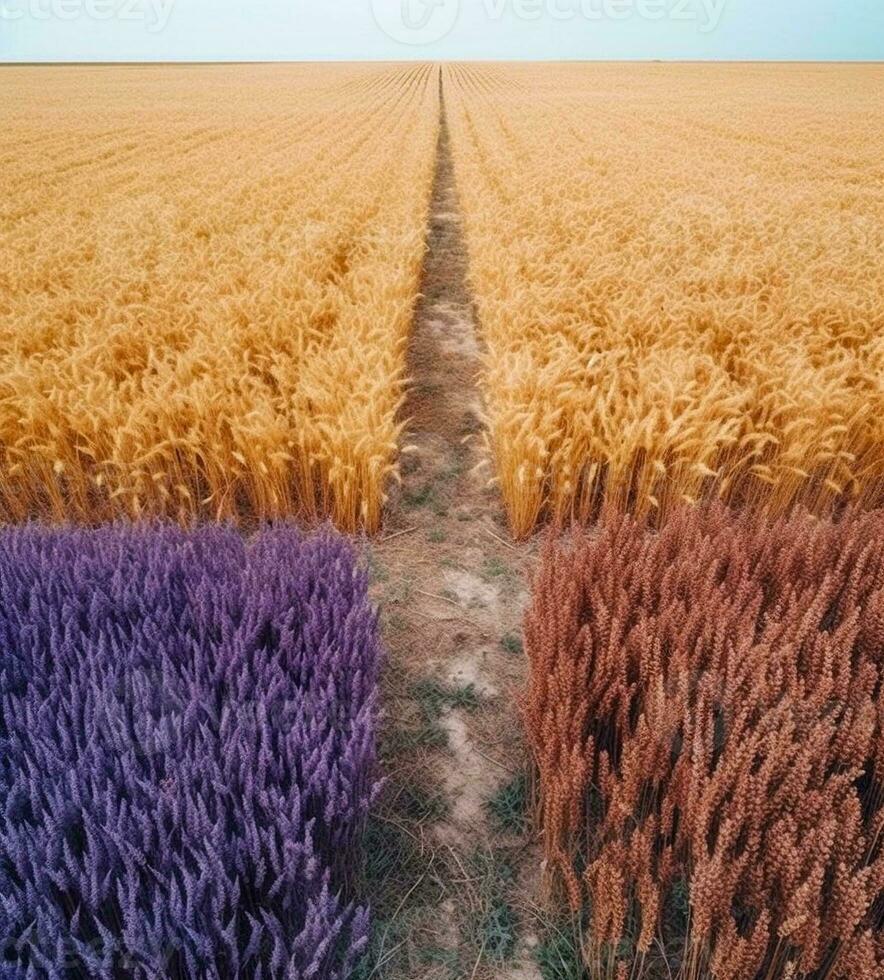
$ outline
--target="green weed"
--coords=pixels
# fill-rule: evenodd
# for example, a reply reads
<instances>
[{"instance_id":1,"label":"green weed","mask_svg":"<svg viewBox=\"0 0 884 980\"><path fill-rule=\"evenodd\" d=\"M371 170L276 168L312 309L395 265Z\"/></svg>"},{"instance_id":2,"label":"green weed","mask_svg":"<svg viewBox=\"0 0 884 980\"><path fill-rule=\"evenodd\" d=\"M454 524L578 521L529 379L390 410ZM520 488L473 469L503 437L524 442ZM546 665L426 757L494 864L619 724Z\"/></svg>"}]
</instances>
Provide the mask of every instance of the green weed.
<instances>
[{"instance_id":1,"label":"green weed","mask_svg":"<svg viewBox=\"0 0 884 980\"><path fill-rule=\"evenodd\" d=\"M507 833L521 835L526 831L528 823L529 781L527 774L522 773L503 786L486 805L489 812L498 830Z\"/></svg>"},{"instance_id":2,"label":"green weed","mask_svg":"<svg viewBox=\"0 0 884 980\"><path fill-rule=\"evenodd\" d=\"M508 653L512 655L522 655L524 647L521 637L515 633L507 633L501 640L501 647Z\"/></svg>"}]
</instances>

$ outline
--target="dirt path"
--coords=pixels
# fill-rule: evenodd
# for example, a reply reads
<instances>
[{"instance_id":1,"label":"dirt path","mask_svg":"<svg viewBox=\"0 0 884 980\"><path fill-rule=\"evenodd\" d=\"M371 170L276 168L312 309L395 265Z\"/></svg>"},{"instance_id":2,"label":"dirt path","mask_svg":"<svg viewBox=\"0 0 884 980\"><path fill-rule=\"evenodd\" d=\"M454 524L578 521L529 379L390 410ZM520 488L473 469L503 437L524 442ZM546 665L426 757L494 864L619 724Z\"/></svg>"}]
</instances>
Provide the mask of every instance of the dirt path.
<instances>
[{"instance_id":1,"label":"dirt path","mask_svg":"<svg viewBox=\"0 0 884 980\"><path fill-rule=\"evenodd\" d=\"M404 414L410 418L402 486L389 506L384 534L369 545L374 597L380 605L390 660L384 690L386 717L382 752L389 781L369 843L368 874L377 924L373 964L365 976L391 978L539 978L530 947L536 942L533 910L524 897L534 892L523 876L537 861L525 859L533 846L525 835L526 768L514 698L524 679L521 623L536 546L510 544L502 507L482 462L478 376L481 354L467 282L467 263L444 109L422 289L414 327L409 367L412 389Z\"/></svg>"}]
</instances>

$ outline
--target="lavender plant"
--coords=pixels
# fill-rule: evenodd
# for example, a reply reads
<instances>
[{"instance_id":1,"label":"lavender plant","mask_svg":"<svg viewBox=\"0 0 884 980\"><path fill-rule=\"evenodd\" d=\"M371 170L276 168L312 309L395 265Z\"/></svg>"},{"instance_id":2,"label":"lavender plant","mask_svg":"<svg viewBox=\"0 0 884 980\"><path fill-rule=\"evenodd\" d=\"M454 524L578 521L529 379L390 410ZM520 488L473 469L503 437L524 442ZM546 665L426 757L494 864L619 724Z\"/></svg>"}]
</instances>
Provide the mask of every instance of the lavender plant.
<instances>
[{"instance_id":1,"label":"lavender plant","mask_svg":"<svg viewBox=\"0 0 884 980\"><path fill-rule=\"evenodd\" d=\"M30 527L0 532L0 978L314 978L347 978L367 941L368 912L353 902L351 880L361 827L377 789L375 758L377 678L380 656L376 617L367 601L367 584L348 545L330 533L307 539L289 529L266 531L247 544L235 532L218 528L186 532L168 527L61 531Z\"/></svg>"}]
</instances>

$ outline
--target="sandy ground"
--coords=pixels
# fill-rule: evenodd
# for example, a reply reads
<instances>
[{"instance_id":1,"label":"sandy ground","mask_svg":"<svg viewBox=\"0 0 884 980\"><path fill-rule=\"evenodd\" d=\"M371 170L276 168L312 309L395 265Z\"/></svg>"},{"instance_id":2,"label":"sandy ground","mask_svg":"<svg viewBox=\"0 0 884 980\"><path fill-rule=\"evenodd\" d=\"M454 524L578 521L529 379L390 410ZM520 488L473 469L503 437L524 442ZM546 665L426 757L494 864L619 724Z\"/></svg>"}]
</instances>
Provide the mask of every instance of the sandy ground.
<instances>
[{"instance_id":1,"label":"sandy ground","mask_svg":"<svg viewBox=\"0 0 884 980\"><path fill-rule=\"evenodd\" d=\"M375 598L381 609L389 659L385 682L384 767L389 779L370 843L370 884L377 923L375 960L367 976L391 978L540 978L531 949L537 943L533 877L539 861L531 835L505 828L488 808L489 801L528 773L527 758L519 727L518 696L526 674L520 627L538 544L511 544L500 499L491 485L482 445L478 383L482 352L467 284L467 262L446 127L443 120L421 299L416 314L409 365L412 388L404 413L410 421L405 443L412 447L403 459L403 483L391 502L382 536L367 545Z\"/></svg>"}]
</instances>

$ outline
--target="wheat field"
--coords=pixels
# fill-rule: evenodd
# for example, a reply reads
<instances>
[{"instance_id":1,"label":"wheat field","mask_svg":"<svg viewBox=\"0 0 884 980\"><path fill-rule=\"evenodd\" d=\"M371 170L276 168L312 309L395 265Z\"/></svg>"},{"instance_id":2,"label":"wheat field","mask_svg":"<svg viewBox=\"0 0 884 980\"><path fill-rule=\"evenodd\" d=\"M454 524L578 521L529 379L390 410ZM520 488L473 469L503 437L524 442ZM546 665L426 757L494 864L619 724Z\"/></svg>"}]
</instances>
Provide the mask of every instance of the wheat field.
<instances>
[{"instance_id":1,"label":"wheat field","mask_svg":"<svg viewBox=\"0 0 884 980\"><path fill-rule=\"evenodd\" d=\"M345 530L378 527L387 483L396 470L406 344L419 281L438 127L438 71L429 66L269 66L5 68L0 132L0 520L35 518L95 522L125 516L252 520L289 515L311 521L330 516Z\"/></svg>"},{"instance_id":2,"label":"wheat field","mask_svg":"<svg viewBox=\"0 0 884 980\"><path fill-rule=\"evenodd\" d=\"M439 122L439 69L428 65L269 66L6 69L0 132L0 519L104 520L122 517L334 519L345 530L378 529L390 479L396 478L406 346L419 284ZM486 441L514 533L524 537L541 521L593 520L605 504L659 521L678 504L712 497L777 515L799 504L823 515L849 502L872 506L884 502L884 149L882 68L874 66L455 65L442 67L442 80L485 362Z\"/></svg>"},{"instance_id":3,"label":"wheat field","mask_svg":"<svg viewBox=\"0 0 884 980\"><path fill-rule=\"evenodd\" d=\"M658 520L680 503L711 497L777 515L800 504L821 515L850 502L872 506L884 502L884 183L884 70L881 66L673 65L450 66L444 70L447 112L470 259L471 282L487 353L483 377L489 450L515 535L527 535L541 519L590 521L605 504Z\"/></svg>"},{"instance_id":4,"label":"wheat field","mask_svg":"<svg viewBox=\"0 0 884 980\"><path fill-rule=\"evenodd\" d=\"M884 665L884 514L851 512L835 523L800 514L768 523L717 505L675 510L658 534L648 534L643 523L624 516L547 543L524 626L530 676L523 704L526 732L537 766L545 876L559 907L586 912L582 950L589 978L643 980L877 980L884 969L881 905L884 865L880 844L884 823L884 713L880 697Z\"/></svg>"}]
</instances>

